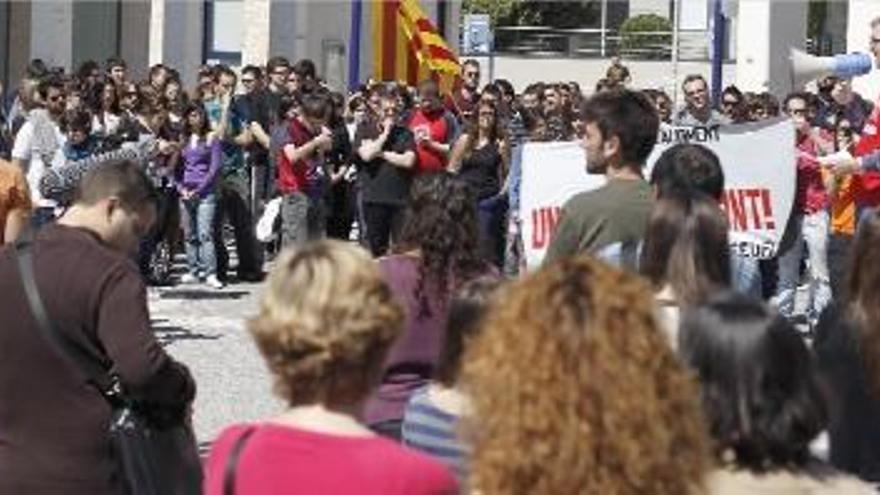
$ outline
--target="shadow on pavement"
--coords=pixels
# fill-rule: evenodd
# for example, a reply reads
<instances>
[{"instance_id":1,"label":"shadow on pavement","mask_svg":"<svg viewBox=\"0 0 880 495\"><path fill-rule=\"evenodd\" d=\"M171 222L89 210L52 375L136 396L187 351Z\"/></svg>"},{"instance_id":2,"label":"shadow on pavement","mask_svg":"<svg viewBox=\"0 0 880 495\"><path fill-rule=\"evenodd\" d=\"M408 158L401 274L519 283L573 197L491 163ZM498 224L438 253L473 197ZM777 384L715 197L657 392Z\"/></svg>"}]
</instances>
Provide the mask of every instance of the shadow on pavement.
<instances>
[{"instance_id":1,"label":"shadow on pavement","mask_svg":"<svg viewBox=\"0 0 880 495\"><path fill-rule=\"evenodd\" d=\"M164 324L153 325L153 330L159 343L164 347L179 341L208 340L216 340L221 338L221 334L208 334L200 332L195 332L180 326Z\"/></svg>"},{"instance_id":2,"label":"shadow on pavement","mask_svg":"<svg viewBox=\"0 0 880 495\"><path fill-rule=\"evenodd\" d=\"M168 300L178 299L189 300L223 300L240 299L250 294L246 291L241 291L202 289L172 289L160 293L158 298Z\"/></svg>"}]
</instances>

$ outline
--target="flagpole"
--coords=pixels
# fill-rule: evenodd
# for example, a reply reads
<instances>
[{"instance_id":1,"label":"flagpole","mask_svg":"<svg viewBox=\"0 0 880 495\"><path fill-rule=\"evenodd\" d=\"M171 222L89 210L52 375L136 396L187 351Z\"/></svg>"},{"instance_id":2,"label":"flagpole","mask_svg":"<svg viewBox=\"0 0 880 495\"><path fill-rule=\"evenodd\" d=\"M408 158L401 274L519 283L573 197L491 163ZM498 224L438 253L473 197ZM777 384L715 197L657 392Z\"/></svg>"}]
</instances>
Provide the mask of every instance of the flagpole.
<instances>
[{"instance_id":1,"label":"flagpole","mask_svg":"<svg viewBox=\"0 0 880 495\"><path fill-rule=\"evenodd\" d=\"M679 49L679 33L681 0L674 0L673 26L672 53L672 67L673 79L672 100L673 112L678 112L678 91Z\"/></svg>"},{"instance_id":2,"label":"flagpole","mask_svg":"<svg viewBox=\"0 0 880 495\"><path fill-rule=\"evenodd\" d=\"M350 92L356 89L360 83L359 69L360 65L361 29L362 7L362 0L352 0L351 8L352 8L349 49L348 85Z\"/></svg>"}]
</instances>

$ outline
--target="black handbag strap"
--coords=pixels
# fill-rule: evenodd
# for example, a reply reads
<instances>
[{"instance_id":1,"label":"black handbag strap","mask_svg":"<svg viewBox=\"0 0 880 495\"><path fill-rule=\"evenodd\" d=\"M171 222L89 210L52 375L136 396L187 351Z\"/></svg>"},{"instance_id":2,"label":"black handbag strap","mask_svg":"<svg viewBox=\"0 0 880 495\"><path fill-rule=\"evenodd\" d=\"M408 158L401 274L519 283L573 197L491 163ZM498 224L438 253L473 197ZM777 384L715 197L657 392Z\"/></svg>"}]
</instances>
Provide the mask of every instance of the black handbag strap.
<instances>
[{"instance_id":1,"label":"black handbag strap","mask_svg":"<svg viewBox=\"0 0 880 495\"><path fill-rule=\"evenodd\" d=\"M228 457L224 472L223 485L223 495L234 495L237 470L237 466L246 444L250 437L256 432L257 428L254 427L247 430L235 441Z\"/></svg>"},{"instance_id":2,"label":"black handbag strap","mask_svg":"<svg viewBox=\"0 0 880 495\"><path fill-rule=\"evenodd\" d=\"M118 395L113 380L96 360L90 358L55 326L50 319L47 312L37 284L34 272L33 248L33 234L31 230L27 230L14 244L17 262L25 294L32 313L44 338L61 358L69 363L101 392L107 398L113 395Z\"/></svg>"}]
</instances>

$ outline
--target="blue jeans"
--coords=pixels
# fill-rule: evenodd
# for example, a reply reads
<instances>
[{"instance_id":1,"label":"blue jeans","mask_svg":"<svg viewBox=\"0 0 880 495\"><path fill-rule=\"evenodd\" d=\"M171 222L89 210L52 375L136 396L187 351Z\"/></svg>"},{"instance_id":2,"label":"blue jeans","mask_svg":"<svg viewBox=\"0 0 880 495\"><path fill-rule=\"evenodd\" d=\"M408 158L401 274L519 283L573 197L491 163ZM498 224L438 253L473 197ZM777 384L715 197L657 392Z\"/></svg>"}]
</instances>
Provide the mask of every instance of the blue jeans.
<instances>
[{"instance_id":1,"label":"blue jeans","mask_svg":"<svg viewBox=\"0 0 880 495\"><path fill-rule=\"evenodd\" d=\"M806 314L809 322L815 323L825 307L831 300L830 278L827 260L827 252L829 233L829 213L824 210L808 215L795 215L790 221L783 245L784 250L780 252L778 264L778 282L774 301L781 315L790 319L794 313L795 299L804 247L808 250L809 270L809 294Z\"/></svg>"},{"instance_id":2,"label":"blue jeans","mask_svg":"<svg viewBox=\"0 0 880 495\"><path fill-rule=\"evenodd\" d=\"M752 258L740 255L736 253L731 253L731 281L732 289L737 292L746 295L751 296L757 299L762 299L762 281L759 260L756 258Z\"/></svg>"},{"instance_id":3,"label":"blue jeans","mask_svg":"<svg viewBox=\"0 0 880 495\"><path fill-rule=\"evenodd\" d=\"M186 250L188 272L196 277L200 274L206 276L216 275L217 271L213 233L213 225L217 202L215 193L211 193L203 197L196 197L182 201L182 216Z\"/></svg>"}]
</instances>

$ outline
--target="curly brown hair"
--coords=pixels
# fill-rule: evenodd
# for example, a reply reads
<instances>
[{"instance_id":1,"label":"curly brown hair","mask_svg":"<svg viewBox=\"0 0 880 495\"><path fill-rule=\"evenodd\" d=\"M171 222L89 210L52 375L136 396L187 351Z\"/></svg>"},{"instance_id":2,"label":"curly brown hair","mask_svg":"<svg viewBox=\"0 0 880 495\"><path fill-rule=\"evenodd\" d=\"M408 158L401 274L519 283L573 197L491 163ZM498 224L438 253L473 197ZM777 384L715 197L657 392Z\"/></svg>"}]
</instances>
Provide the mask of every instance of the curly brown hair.
<instances>
[{"instance_id":1,"label":"curly brown hair","mask_svg":"<svg viewBox=\"0 0 880 495\"><path fill-rule=\"evenodd\" d=\"M400 242L394 247L397 253L416 250L420 252L419 277L416 288L416 296L420 304L419 317L430 317L436 308L429 299L435 296L434 304L442 308L448 301L449 296L461 284L488 270L488 263L481 258L478 246L478 230L475 198L468 185L445 171L422 176L414 181L407 206L405 210Z\"/></svg>"},{"instance_id":2,"label":"curly brown hair","mask_svg":"<svg viewBox=\"0 0 880 495\"><path fill-rule=\"evenodd\" d=\"M668 346L655 320L650 288L637 277L584 257L563 260L523 279L508 289L502 302L491 309L482 332L467 351L462 379L474 405L473 418L465 426L465 436L474 443L471 485L484 494L685 494L702 492L703 477L713 461L696 385Z\"/></svg>"},{"instance_id":3,"label":"curly brown hair","mask_svg":"<svg viewBox=\"0 0 880 495\"><path fill-rule=\"evenodd\" d=\"M365 251L346 243L328 240L306 245L299 249L287 251L282 254L269 278L266 291L262 299L259 314L248 322L248 327L274 378L276 392L291 405L319 403L329 406L349 406L361 401L378 381L382 363L388 348L403 326L403 311L382 279L378 267Z\"/></svg>"}]
</instances>

